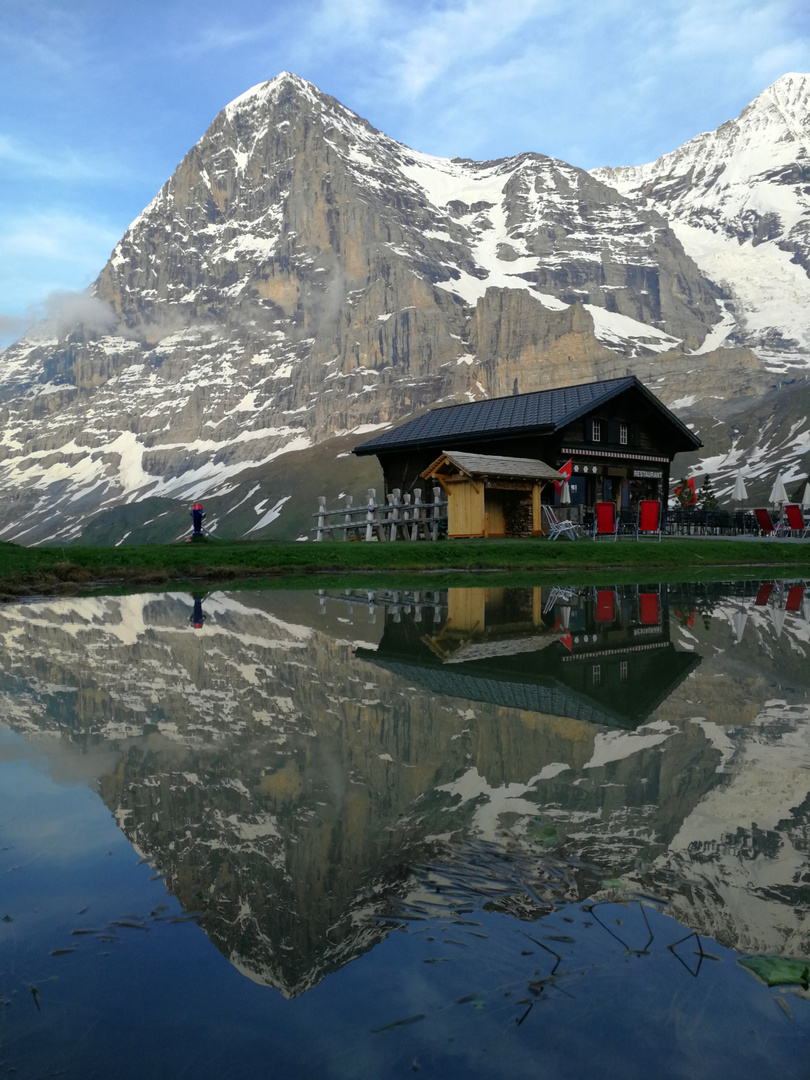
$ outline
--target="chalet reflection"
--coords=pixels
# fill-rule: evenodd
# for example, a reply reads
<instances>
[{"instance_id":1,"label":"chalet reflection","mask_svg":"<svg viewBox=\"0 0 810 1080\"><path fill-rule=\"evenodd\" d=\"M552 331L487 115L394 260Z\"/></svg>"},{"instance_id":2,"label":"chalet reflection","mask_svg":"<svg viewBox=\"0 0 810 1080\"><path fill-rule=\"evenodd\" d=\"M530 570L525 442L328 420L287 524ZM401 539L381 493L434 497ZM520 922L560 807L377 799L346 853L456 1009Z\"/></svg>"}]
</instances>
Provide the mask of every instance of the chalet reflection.
<instances>
[{"instance_id":1,"label":"chalet reflection","mask_svg":"<svg viewBox=\"0 0 810 1080\"><path fill-rule=\"evenodd\" d=\"M613 501L618 509L633 509L641 499L657 499L666 504L672 460L677 453L695 450L703 443L634 376L436 408L355 448L355 455L377 455L384 473L386 496L398 488L404 494L426 486L424 476L441 455L456 452L528 459L556 470L571 461L570 498L574 519L598 500ZM553 484L543 486L542 502L559 501ZM531 490L524 500L531 510Z\"/></svg>"},{"instance_id":2,"label":"chalet reflection","mask_svg":"<svg viewBox=\"0 0 810 1080\"><path fill-rule=\"evenodd\" d=\"M657 587L643 588L635 586L605 589L448 589L445 602L433 604L432 610L387 611L384 632L377 650L359 649L357 655L433 693L612 726L635 729L666 699L701 660L695 653L677 651L671 640L668 609Z\"/></svg>"}]
</instances>

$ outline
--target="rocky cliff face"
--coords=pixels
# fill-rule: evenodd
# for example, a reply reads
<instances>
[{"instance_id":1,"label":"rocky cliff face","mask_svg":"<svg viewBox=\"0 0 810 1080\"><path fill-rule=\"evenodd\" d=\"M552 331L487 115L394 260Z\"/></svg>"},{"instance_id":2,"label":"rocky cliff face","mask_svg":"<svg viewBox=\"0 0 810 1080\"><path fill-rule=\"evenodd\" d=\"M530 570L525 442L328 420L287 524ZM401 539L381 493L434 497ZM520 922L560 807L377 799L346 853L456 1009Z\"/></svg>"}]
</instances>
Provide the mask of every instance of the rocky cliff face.
<instances>
[{"instance_id":1,"label":"rocky cliff face","mask_svg":"<svg viewBox=\"0 0 810 1080\"><path fill-rule=\"evenodd\" d=\"M701 252L661 200L639 190L629 171L594 175L535 153L484 163L428 157L397 143L304 80L286 74L254 88L227 106L123 237L94 285L99 319L64 330L45 325L3 353L0 365L0 537L28 542L77 539L86 531L97 539L143 539L145 522L159 520L166 540L185 528L175 501L204 497L215 507L221 535L270 535L298 517L291 511L302 490L287 475L305 464L327 493L368 483L367 467L338 456L367 433L439 402L510 393L634 372L669 402L713 393L720 398L762 395L774 379L752 348L775 340L772 334L727 336L729 314L753 307L703 268ZM749 242L771 244L772 227L756 227Z\"/></svg>"}]
</instances>

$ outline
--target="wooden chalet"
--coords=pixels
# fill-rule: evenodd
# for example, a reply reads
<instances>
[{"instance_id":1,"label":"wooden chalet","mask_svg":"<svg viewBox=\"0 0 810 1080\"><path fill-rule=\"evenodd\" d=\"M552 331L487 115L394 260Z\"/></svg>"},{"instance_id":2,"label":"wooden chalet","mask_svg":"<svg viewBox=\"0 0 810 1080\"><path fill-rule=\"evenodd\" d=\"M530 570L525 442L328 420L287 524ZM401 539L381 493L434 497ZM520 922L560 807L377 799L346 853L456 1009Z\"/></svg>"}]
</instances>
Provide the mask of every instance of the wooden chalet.
<instances>
[{"instance_id":1,"label":"wooden chalet","mask_svg":"<svg viewBox=\"0 0 810 1080\"><path fill-rule=\"evenodd\" d=\"M435 408L354 448L355 455L378 455L384 476L386 494L398 489L404 494L424 485L424 478L435 465L447 491L453 465L437 466L441 458L458 457L459 453L506 458L530 459L555 471L571 461L571 516L580 520L584 509L601 500L613 501L619 510L633 509L641 499L659 499L665 507L668 498L671 464L675 454L700 448L701 440L634 376L620 378ZM496 497L489 497L489 535L502 535L496 528ZM542 490L542 502L559 502L555 487L547 482ZM530 478L489 474L490 480L524 482ZM506 534L521 515L504 511ZM485 475L466 468L469 480L482 480ZM475 514L469 510L470 535L486 535L472 530Z\"/></svg>"},{"instance_id":2,"label":"wooden chalet","mask_svg":"<svg viewBox=\"0 0 810 1080\"><path fill-rule=\"evenodd\" d=\"M563 479L563 475L539 460L451 451L444 453L420 474L425 480L437 480L447 494L449 538L470 537L500 537L530 533L539 534L542 530L541 495L545 483Z\"/></svg>"}]
</instances>

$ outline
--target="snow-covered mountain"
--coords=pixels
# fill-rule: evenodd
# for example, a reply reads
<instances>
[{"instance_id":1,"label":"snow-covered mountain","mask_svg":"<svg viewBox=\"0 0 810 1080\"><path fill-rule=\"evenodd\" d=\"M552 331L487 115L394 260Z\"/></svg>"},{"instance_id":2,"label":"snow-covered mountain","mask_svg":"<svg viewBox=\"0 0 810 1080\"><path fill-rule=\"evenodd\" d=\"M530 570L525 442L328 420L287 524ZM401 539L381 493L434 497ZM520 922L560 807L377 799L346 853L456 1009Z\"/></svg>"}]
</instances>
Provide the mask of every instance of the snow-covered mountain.
<instances>
[{"instance_id":1,"label":"snow-covered mountain","mask_svg":"<svg viewBox=\"0 0 810 1080\"><path fill-rule=\"evenodd\" d=\"M689 408L698 399L757 403L788 367L805 376L808 362L801 323L810 280L771 237L774 221L756 224L749 243L725 240L743 261L765 249L786 264L793 291L779 290L790 311L775 328L776 314L758 315L756 289L739 297L728 274L719 283L684 222L620 171L595 175L533 152L486 163L429 157L397 143L294 74L284 74L247 92L226 107L119 242L78 314L43 324L0 355L0 537L23 542L171 539L188 524L176 500L207 499L210 524L222 535L295 535L309 526L316 494L362 491L377 478L374 463L353 461L347 450L370 432L440 402L500 395L634 372L675 408ZM805 165L796 139L779 159L783 177ZM800 221L780 219L798 245Z\"/></svg>"},{"instance_id":2,"label":"snow-covered mountain","mask_svg":"<svg viewBox=\"0 0 810 1080\"><path fill-rule=\"evenodd\" d=\"M787 74L762 93L736 118L644 166L595 169L593 174L643 206L656 209L668 220L685 249L709 278L729 290L723 318L703 344L703 350L730 340L754 347L772 370L781 372L810 358L810 316L807 272L810 268L810 75Z\"/></svg>"},{"instance_id":3,"label":"snow-covered mountain","mask_svg":"<svg viewBox=\"0 0 810 1080\"><path fill-rule=\"evenodd\" d=\"M697 468L717 475L730 491L736 469L744 467L755 484L763 476L762 491L773 480L776 466L797 482L807 476L810 451L810 399L806 383L810 348L810 75L786 74L761 94L735 118L651 163L642 166L596 169L593 174L640 205L661 212L685 248L707 277L724 289L723 316L696 352L742 344L750 348L779 382L792 386L787 393L741 410L737 402L735 422L718 432L706 423L715 411L728 416L727 395L714 402L697 392L687 395L678 402L702 420L701 431L709 431L709 451Z\"/></svg>"}]
</instances>

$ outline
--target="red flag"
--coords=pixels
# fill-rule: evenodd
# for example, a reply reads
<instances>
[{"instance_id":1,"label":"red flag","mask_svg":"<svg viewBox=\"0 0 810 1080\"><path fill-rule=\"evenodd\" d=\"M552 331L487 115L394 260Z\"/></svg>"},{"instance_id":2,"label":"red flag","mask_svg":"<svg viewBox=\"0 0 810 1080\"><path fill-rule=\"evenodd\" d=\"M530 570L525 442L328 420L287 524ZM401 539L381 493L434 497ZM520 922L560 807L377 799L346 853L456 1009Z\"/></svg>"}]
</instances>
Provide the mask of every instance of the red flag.
<instances>
[{"instance_id":1,"label":"red flag","mask_svg":"<svg viewBox=\"0 0 810 1080\"><path fill-rule=\"evenodd\" d=\"M569 651L572 651L572 635L570 631L560 637L559 640L564 647Z\"/></svg>"},{"instance_id":2,"label":"red flag","mask_svg":"<svg viewBox=\"0 0 810 1080\"><path fill-rule=\"evenodd\" d=\"M555 487L559 496L562 491L563 483L570 480L572 473L572 460L570 459L563 465L557 471L563 475L565 479L562 481L554 481Z\"/></svg>"},{"instance_id":3,"label":"red flag","mask_svg":"<svg viewBox=\"0 0 810 1080\"><path fill-rule=\"evenodd\" d=\"M695 482L693 477L690 477L687 481L687 486L691 494L691 498L690 500L691 504L696 504L696 499Z\"/></svg>"}]
</instances>

